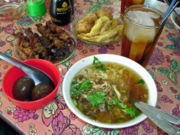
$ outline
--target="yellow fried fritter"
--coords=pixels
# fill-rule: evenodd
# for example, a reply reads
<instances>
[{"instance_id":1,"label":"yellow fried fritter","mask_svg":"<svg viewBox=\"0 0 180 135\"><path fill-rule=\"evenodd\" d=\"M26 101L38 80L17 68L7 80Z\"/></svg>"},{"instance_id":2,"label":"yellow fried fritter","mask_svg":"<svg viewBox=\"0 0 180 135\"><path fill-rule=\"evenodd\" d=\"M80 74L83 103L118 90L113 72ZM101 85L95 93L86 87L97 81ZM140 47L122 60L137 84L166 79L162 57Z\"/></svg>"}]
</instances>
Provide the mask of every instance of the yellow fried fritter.
<instances>
[{"instance_id":1,"label":"yellow fried fritter","mask_svg":"<svg viewBox=\"0 0 180 135\"><path fill-rule=\"evenodd\" d=\"M103 16L106 16L110 19L114 18L113 17L111 12L105 9L100 9L102 10L95 11L95 13L97 16L99 18Z\"/></svg>"},{"instance_id":2,"label":"yellow fried fritter","mask_svg":"<svg viewBox=\"0 0 180 135\"><path fill-rule=\"evenodd\" d=\"M86 33L90 32L91 28L95 23L95 22L97 19L97 18L96 14L95 14L91 13L93 14L88 14L82 18L82 19L78 21L75 27L76 33Z\"/></svg>"},{"instance_id":3,"label":"yellow fried fritter","mask_svg":"<svg viewBox=\"0 0 180 135\"><path fill-rule=\"evenodd\" d=\"M89 14L88 14L84 17L77 23L75 28L76 28L77 37L85 41L87 41L99 43L107 43L119 41L121 38L123 27L123 25L120 25L119 22L119 18L113 18L112 14L110 11L103 9L101 10L93 12L95 13Z\"/></svg>"}]
</instances>

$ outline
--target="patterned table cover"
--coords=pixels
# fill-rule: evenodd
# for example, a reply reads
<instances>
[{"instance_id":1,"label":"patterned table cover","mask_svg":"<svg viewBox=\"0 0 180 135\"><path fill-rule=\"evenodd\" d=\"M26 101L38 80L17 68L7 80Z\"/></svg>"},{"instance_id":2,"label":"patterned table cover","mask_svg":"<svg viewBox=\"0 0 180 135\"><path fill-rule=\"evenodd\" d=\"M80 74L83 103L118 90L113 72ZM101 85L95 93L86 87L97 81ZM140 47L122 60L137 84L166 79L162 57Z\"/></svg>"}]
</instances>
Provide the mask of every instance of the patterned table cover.
<instances>
[{"instance_id":1,"label":"patterned table cover","mask_svg":"<svg viewBox=\"0 0 180 135\"><path fill-rule=\"evenodd\" d=\"M25 110L15 105L10 101L6 98L2 90L1 83L5 72L12 66L4 61L0 60L0 117L6 120L10 125L14 127L23 134L36 135L69 135L73 134L79 135L83 134L102 135L138 135L136 134L144 135L148 134L153 135L162 135L166 133L160 129L151 121L147 119L139 124L128 128L120 129L104 129L93 126L88 124L84 122L78 118L70 111L66 105L62 95L61 88L56 98L46 106L44 108L32 111ZM156 83L158 90L158 100L157 107L178 117L180 117L180 36L176 33L175 29L170 20L168 20L159 39L153 54L146 69L152 76ZM15 42L15 38L11 35L14 29L18 27L32 27L33 29L35 23L42 22L42 23L50 19L48 11L44 18L30 17L26 14L18 19L10 22L0 22L0 51L5 53L11 56L14 56L13 47ZM66 72L75 62L84 57L94 54L102 54L107 53L116 54L120 55L121 48L121 44L116 44L105 46L100 47L93 45L88 45L81 43L83 42L78 41L78 46L72 58L66 62L62 64L57 65L63 76L64 76ZM105 7L112 11L115 15L119 15L120 9L120 0L75 0L74 3L75 11L74 16L84 13L89 13L101 8L101 7ZM148 0L145 4L152 6L161 10L164 12L167 8L166 4L156 1L152 0ZM46 6L48 10L50 1L46 0ZM63 27L69 30L69 25Z\"/></svg>"}]
</instances>

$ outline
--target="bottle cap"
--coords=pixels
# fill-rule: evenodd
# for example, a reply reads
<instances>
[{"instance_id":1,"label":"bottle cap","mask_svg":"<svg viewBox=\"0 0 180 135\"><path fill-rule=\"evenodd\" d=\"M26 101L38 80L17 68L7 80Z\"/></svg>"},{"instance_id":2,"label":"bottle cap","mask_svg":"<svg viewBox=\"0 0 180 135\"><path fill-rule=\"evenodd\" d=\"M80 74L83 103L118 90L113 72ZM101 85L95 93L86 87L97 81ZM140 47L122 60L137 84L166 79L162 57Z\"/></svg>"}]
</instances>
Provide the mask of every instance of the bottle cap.
<instances>
[{"instance_id":1,"label":"bottle cap","mask_svg":"<svg viewBox=\"0 0 180 135\"><path fill-rule=\"evenodd\" d=\"M31 16L43 16L46 12L46 8L44 0L28 0L27 2L27 6L28 14Z\"/></svg>"}]
</instances>

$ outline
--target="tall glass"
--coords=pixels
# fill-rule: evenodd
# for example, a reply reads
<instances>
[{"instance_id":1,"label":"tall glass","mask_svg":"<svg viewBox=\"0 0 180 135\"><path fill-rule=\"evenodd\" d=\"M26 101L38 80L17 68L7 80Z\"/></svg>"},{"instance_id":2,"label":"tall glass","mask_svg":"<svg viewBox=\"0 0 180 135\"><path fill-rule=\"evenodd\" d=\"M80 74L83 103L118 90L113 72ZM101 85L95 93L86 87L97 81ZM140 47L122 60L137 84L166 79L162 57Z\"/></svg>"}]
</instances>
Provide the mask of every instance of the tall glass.
<instances>
[{"instance_id":1,"label":"tall glass","mask_svg":"<svg viewBox=\"0 0 180 135\"><path fill-rule=\"evenodd\" d=\"M162 13L158 10L157 9L148 7L144 5L135 5L131 6L125 10L124 19L124 25L122 41L122 47L121 52L122 56L128 57L129 58L139 63L144 66L146 66L147 65L150 58L154 49L159 36L162 30L163 26L159 24L161 19L162 19Z\"/></svg>"},{"instance_id":2,"label":"tall glass","mask_svg":"<svg viewBox=\"0 0 180 135\"><path fill-rule=\"evenodd\" d=\"M144 4L144 1L146 0L121 0L121 15L123 15L126 8L132 5L140 4Z\"/></svg>"}]
</instances>

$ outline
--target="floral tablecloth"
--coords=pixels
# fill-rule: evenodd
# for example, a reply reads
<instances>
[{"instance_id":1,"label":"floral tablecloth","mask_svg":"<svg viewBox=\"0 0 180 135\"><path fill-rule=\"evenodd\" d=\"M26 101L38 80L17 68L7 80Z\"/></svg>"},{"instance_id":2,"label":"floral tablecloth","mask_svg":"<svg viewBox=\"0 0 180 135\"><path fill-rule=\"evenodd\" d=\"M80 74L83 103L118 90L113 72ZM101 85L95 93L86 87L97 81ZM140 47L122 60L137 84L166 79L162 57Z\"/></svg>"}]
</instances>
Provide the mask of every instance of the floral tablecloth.
<instances>
[{"instance_id":1,"label":"floral tablecloth","mask_svg":"<svg viewBox=\"0 0 180 135\"><path fill-rule=\"evenodd\" d=\"M79 135L83 134L102 135L135 135L137 134L144 135L148 134L153 135L157 134L159 135L166 134L161 130L152 122L148 119L135 126L127 128L121 129L104 129L93 126L88 124L84 122L78 118L69 110L64 101L61 90L58 93L57 97L45 107L41 109L32 111L25 110L15 105L5 97L0 84L0 117L5 119L9 124L17 129L21 134L38 135L69 135L73 134ZM175 31L175 29L170 20L168 20L159 39L156 47L148 65L146 68L152 76L156 83L158 90L158 100L157 107L178 117L180 117L180 36ZM48 11L45 18L30 17L26 14L18 19L11 22L0 22L0 51L5 53L11 56L14 56L13 47L15 42L15 38L11 35L16 28L21 27L34 27L34 24L38 22L44 22L50 19ZM68 61L62 64L57 65L63 76L66 72L75 62L84 57L94 54L111 53L120 55L121 51L121 44L116 44L105 46L98 47L98 46L84 44L78 41L78 46L72 58ZM88 13L101 8L101 7L105 7L112 11L115 15L119 15L120 9L120 0L75 0L74 3L75 11L74 15L81 14L84 12ZM5 72L12 66L4 61L0 60L0 83L2 82L3 77ZM150 0L145 3L164 11L168 7L164 4L153 0ZM46 0L46 6L48 10L50 1ZM64 27L69 30L69 25Z\"/></svg>"}]
</instances>

